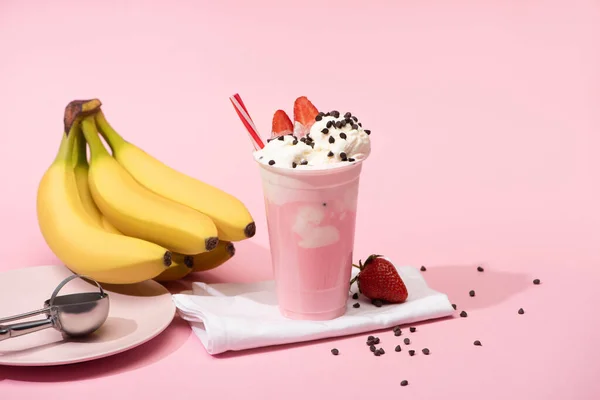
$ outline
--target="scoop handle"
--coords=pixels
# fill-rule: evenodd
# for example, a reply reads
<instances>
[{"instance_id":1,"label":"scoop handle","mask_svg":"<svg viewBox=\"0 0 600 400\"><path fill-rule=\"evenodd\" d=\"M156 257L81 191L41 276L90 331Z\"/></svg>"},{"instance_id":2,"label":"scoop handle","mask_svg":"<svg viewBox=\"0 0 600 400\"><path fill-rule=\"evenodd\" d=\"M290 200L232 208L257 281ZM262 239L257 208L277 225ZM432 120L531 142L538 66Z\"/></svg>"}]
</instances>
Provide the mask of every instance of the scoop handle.
<instances>
[{"instance_id":1,"label":"scoop handle","mask_svg":"<svg viewBox=\"0 0 600 400\"><path fill-rule=\"evenodd\" d=\"M48 319L13 324L9 325L0 326L0 341L15 337L22 336L31 333L43 330L54 326L54 318L47 318Z\"/></svg>"}]
</instances>

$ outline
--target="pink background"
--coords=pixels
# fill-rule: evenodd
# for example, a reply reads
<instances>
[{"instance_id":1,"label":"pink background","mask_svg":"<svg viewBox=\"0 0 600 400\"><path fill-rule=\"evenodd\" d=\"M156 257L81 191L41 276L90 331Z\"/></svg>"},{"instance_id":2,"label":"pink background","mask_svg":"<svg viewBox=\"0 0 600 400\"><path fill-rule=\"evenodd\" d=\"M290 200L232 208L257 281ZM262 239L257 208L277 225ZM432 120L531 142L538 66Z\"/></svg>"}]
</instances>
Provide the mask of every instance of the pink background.
<instances>
[{"instance_id":1,"label":"pink background","mask_svg":"<svg viewBox=\"0 0 600 400\"><path fill-rule=\"evenodd\" d=\"M119 396L235 399L380 398L404 395L412 399L597 399L600 394L600 351L597 342L600 315L593 298L600 275L599 226L600 180L599 135L600 7L596 1L340 1L159 1L157 5L140 1L0 1L0 183L4 189L0 200L1 270L58 262L45 244L37 228L35 202L37 183L58 149L64 105L76 98L100 97L109 120L124 136L169 164L241 197L259 223L256 237L238 246L238 254L229 264L198 279L243 281L271 278L259 174L250 156L251 144L227 97L240 92L261 132L267 133L274 109L290 109L296 96L308 95L319 108L353 111L373 133L373 156L365 166L357 224L356 255L363 258L373 252L384 253L401 264L428 266L426 279L470 315L421 325L412 337L415 349L430 347L431 356L391 352L397 339L388 331L378 333L388 352L382 357L373 357L363 344L366 335L210 357L185 323L177 319L163 335L128 353L79 366L34 369L0 367L1 398L96 399ZM337 358L328 352L334 346L342 352ZM487 269L483 275L474 271L479 263ZM532 278L539 277L544 284L533 287ZM468 298L469 289L476 289L478 297ZM476 338L484 342L481 348L471 345ZM406 378L410 386L398 386Z\"/></svg>"}]
</instances>

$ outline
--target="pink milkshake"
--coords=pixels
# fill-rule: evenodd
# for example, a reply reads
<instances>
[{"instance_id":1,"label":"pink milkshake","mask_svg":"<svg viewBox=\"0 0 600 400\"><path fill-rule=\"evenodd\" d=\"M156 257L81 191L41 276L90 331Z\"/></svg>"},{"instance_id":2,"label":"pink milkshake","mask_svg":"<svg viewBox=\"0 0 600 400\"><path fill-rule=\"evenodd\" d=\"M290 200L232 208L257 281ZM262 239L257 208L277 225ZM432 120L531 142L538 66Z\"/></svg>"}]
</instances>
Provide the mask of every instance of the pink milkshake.
<instances>
[{"instance_id":1,"label":"pink milkshake","mask_svg":"<svg viewBox=\"0 0 600 400\"><path fill-rule=\"evenodd\" d=\"M277 111L273 122L275 138L269 141L264 148L253 153L260 166L264 195L273 268L280 311L285 316L292 319L327 320L341 316L346 312L352 266L359 179L363 163L370 151L369 131L363 130L357 118L348 113L343 116L337 111L326 113L315 113L307 119L304 112L304 119L296 117L295 127L283 111ZM296 108L299 102L311 105L306 98L298 98Z\"/></svg>"}]
</instances>

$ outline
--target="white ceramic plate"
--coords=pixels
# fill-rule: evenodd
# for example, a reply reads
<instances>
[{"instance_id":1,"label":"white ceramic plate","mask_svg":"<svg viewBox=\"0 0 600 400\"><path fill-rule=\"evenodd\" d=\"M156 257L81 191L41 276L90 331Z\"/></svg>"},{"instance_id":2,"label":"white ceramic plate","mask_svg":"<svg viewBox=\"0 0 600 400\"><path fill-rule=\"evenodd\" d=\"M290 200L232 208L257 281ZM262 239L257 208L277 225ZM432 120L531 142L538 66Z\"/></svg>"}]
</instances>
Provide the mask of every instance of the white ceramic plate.
<instances>
[{"instance_id":1,"label":"white ceramic plate","mask_svg":"<svg viewBox=\"0 0 600 400\"><path fill-rule=\"evenodd\" d=\"M59 332L52 328L22 336L0 341L0 365L27 366L43 366L69 364L101 358L122 352L143 344L156 336L166 329L174 318L176 309L168 290L155 281L148 281L133 285L110 285L102 284L103 289L109 294L110 306L109 316L103 326L88 337L73 339L65 337ZM44 301L50 297L55 287L73 273L64 266L40 266L7 271L0 274L0 317L6 317L43 308ZM99 291L96 287L80 279L74 279L61 290L60 295L81 291ZM45 318L41 315L30 319Z\"/></svg>"}]
</instances>

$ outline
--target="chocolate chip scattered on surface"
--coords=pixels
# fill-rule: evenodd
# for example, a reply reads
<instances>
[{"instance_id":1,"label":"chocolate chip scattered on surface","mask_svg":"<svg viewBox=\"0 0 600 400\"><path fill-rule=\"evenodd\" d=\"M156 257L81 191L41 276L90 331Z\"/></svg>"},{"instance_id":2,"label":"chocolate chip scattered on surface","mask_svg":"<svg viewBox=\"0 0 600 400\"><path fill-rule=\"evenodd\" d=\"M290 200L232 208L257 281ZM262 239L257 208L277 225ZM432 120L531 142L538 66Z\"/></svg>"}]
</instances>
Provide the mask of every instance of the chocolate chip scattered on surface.
<instances>
[{"instance_id":1,"label":"chocolate chip scattered on surface","mask_svg":"<svg viewBox=\"0 0 600 400\"><path fill-rule=\"evenodd\" d=\"M533 282L533 284L538 285L541 283L540 279L534 279Z\"/></svg>"},{"instance_id":2,"label":"chocolate chip scattered on surface","mask_svg":"<svg viewBox=\"0 0 600 400\"><path fill-rule=\"evenodd\" d=\"M422 352L424 355L428 355L430 354L430 350L428 348L424 348L423 347Z\"/></svg>"},{"instance_id":3,"label":"chocolate chip scattered on surface","mask_svg":"<svg viewBox=\"0 0 600 400\"><path fill-rule=\"evenodd\" d=\"M372 299L372 304L376 307L380 307L384 304L383 303L380 299L374 299L373 301Z\"/></svg>"},{"instance_id":4,"label":"chocolate chip scattered on surface","mask_svg":"<svg viewBox=\"0 0 600 400\"><path fill-rule=\"evenodd\" d=\"M420 269L420 271L427 271L426 267L425 266L421 266Z\"/></svg>"},{"instance_id":5,"label":"chocolate chip scattered on surface","mask_svg":"<svg viewBox=\"0 0 600 400\"><path fill-rule=\"evenodd\" d=\"M406 386L408 385L408 381L406 380L402 380L400 384L402 386Z\"/></svg>"},{"instance_id":6,"label":"chocolate chip scattered on surface","mask_svg":"<svg viewBox=\"0 0 600 400\"><path fill-rule=\"evenodd\" d=\"M475 292L474 290L470 290L469 292L469 296L471 297L475 297Z\"/></svg>"},{"instance_id":7,"label":"chocolate chip scattered on surface","mask_svg":"<svg viewBox=\"0 0 600 400\"><path fill-rule=\"evenodd\" d=\"M270 165L274 165L275 163L275 161L273 160L271 160L267 163Z\"/></svg>"},{"instance_id":8,"label":"chocolate chip scattered on surface","mask_svg":"<svg viewBox=\"0 0 600 400\"><path fill-rule=\"evenodd\" d=\"M521 315L525 313L524 309L522 308L521 307L518 311L518 315L519 314Z\"/></svg>"},{"instance_id":9,"label":"chocolate chip scattered on surface","mask_svg":"<svg viewBox=\"0 0 600 400\"><path fill-rule=\"evenodd\" d=\"M409 329L411 333L417 332L416 331L416 327L410 327Z\"/></svg>"},{"instance_id":10,"label":"chocolate chip scattered on surface","mask_svg":"<svg viewBox=\"0 0 600 400\"><path fill-rule=\"evenodd\" d=\"M355 308L359 308L360 307L360 303L354 303L353 306Z\"/></svg>"},{"instance_id":11,"label":"chocolate chip scattered on surface","mask_svg":"<svg viewBox=\"0 0 600 400\"><path fill-rule=\"evenodd\" d=\"M477 271L482 272L484 272L484 268L480 266L478 266L477 269Z\"/></svg>"},{"instance_id":12,"label":"chocolate chip scattered on surface","mask_svg":"<svg viewBox=\"0 0 600 400\"><path fill-rule=\"evenodd\" d=\"M410 356L414 356L415 354L415 350L409 350L409 354Z\"/></svg>"},{"instance_id":13,"label":"chocolate chip scattered on surface","mask_svg":"<svg viewBox=\"0 0 600 400\"><path fill-rule=\"evenodd\" d=\"M369 347L371 352L375 352L377 349L375 345L370 345Z\"/></svg>"},{"instance_id":14,"label":"chocolate chip scattered on surface","mask_svg":"<svg viewBox=\"0 0 600 400\"><path fill-rule=\"evenodd\" d=\"M398 344L395 348L396 353L397 352L400 352L401 350L401 346L399 345Z\"/></svg>"},{"instance_id":15,"label":"chocolate chip scattered on surface","mask_svg":"<svg viewBox=\"0 0 600 400\"><path fill-rule=\"evenodd\" d=\"M473 344L476 346L482 346L481 342L479 340L475 340Z\"/></svg>"},{"instance_id":16,"label":"chocolate chip scattered on surface","mask_svg":"<svg viewBox=\"0 0 600 400\"><path fill-rule=\"evenodd\" d=\"M456 304L452 304L453 309L456 310L457 309L457 305Z\"/></svg>"},{"instance_id":17,"label":"chocolate chip scattered on surface","mask_svg":"<svg viewBox=\"0 0 600 400\"><path fill-rule=\"evenodd\" d=\"M460 316L464 318L468 316L468 314L464 311L463 310L460 314Z\"/></svg>"},{"instance_id":18,"label":"chocolate chip scattered on surface","mask_svg":"<svg viewBox=\"0 0 600 400\"><path fill-rule=\"evenodd\" d=\"M404 344L407 345L411 344L410 343L410 339L409 338L405 338L404 340Z\"/></svg>"},{"instance_id":19,"label":"chocolate chip scattered on surface","mask_svg":"<svg viewBox=\"0 0 600 400\"><path fill-rule=\"evenodd\" d=\"M402 332L401 334L401 330L398 330L394 332L394 334L396 337L401 336Z\"/></svg>"},{"instance_id":20,"label":"chocolate chip scattered on surface","mask_svg":"<svg viewBox=\"0 0 600 400\"><path fill-rule=\"evenodd\" d=\"M335 154L331 151L328 151L330 152L326 155L329 157L333 157L334 155Z\"/></svg>"},{"instance_id":21,"label":"chocolate chip scattered on surface","mask_svg":"<svg viewBox=\"0 0 600 400\"><path fill-rule=\"evenodd\" d=\"M334 347L331 351L332 354L337 356L339 354L339 350L335 348Z\"/></svg>"},{"instance_id":22,"label":"chocolate chip scattered on surface","mask_svg":"<svg viewBox=\"0 0 600 400\"><path fill-rule=\"evenodd\" d=\"M352 298L356 300L356 299L360 298L359 297L358 293L354 293L352 296Z\"/></svg>"}]
</instances>

